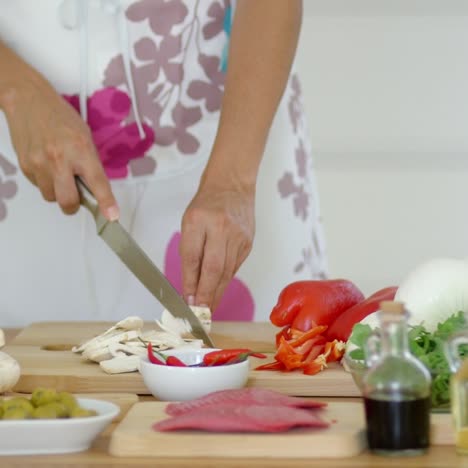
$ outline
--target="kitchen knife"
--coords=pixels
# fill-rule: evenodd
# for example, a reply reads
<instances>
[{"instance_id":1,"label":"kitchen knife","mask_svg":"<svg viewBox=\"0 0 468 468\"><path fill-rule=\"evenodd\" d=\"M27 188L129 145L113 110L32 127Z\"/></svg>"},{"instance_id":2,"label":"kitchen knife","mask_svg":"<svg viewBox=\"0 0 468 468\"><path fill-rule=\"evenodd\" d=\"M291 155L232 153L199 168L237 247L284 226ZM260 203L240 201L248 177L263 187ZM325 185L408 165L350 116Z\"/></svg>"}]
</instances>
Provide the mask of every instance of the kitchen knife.
<instances>
[{"instance_id":1,"label":"kitchen knife","mask_svg":"<svg viewBox=\"0 0 468 468\"><path fill-rule=\"evenodd\" d=\"M160 270L155 265L118 221L109 222L101 213L98 204L92 193L80 177L75 177L80 196L80 203L91 212L96 224L98 234L118 256L139 280L173 316L184 319L190 326L194 336L202 340L208 347L214 347L214 344L197 317Z\"/></svg>"}]
</instances>

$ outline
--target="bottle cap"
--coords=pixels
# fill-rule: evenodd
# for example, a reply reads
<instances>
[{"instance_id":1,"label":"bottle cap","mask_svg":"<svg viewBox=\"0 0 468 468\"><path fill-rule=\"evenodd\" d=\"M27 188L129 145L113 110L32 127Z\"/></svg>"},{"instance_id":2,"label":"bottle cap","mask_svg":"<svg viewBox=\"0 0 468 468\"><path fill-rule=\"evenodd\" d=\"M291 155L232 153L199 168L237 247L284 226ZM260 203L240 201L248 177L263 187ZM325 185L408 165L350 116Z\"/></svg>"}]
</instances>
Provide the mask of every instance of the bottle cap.
<instances>
[{"instance_id":1,"label":"bottle cap","mask_svg":"<svg viewBox=\"0 0 468 468\"><path fill-rule=\"evenodd\" d=\"M394 301L384 301L380 302L380 310L385 312L387 313L400 314L404 314L405 312L405 308L403 303L402 302Z\"/></svg>"}]
</instances>

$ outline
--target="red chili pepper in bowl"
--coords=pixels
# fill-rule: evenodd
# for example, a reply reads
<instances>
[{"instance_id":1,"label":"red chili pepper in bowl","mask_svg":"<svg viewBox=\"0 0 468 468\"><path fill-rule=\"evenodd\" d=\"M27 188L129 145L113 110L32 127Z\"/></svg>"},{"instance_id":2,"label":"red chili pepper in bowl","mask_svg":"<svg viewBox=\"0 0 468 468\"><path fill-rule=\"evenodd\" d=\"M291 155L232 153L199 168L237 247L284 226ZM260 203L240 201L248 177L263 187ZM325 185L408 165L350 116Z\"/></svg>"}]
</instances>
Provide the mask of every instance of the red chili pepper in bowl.
<instances>
[{"instance_id":1,"label":"red chili pepper in bowl","mask_svg":"<svg viewBox=\"0 0 468 468\"><path fill-rule=\"evenodd\" d=\"M254 352L249 349L243 348L237 349L225 349L213 351L208 353L204 355L203 359L203 363L207 366L214 366L223 365L228 363L232 363L242 355L244 360L249 356L257 357L262 359L267 357L265 354L259 353Z\"/></svg>"},{"instance_id":2,"label":"red chili pepper in bowl","mask_svg":"<svg viewBox=\"0 0 468 468\"><path fill-rule=\"evenodd\" d=\"M166 363L168 366L179 367L187 367L187 365L185 363L175 356L167 356Z\"/></svg>"},{"instance_id":3,"label":"red chili pepper in bowl","mask_svg":"<svg viewBox=\"0 0 468 468\"><path fill-rule=\"evenodd\" d=\"M158 359L155 355L151 343L148 343L147 349L148 359L151 363L161 365L165 365L166 363L162 360ZM164 357L162 356L158 353L159 356Z\"/></svg>"}]
</instances>

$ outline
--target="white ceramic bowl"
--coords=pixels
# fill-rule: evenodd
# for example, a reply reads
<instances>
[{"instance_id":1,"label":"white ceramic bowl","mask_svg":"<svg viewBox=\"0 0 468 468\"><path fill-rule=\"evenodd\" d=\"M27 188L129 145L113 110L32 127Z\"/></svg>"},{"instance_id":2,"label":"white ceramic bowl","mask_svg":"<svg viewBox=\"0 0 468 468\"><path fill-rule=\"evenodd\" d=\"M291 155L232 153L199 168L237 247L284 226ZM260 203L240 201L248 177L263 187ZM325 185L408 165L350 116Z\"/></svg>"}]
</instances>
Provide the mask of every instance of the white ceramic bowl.
<instances>
[{"instance_id":1,"label":"white ceramic bowl","mask_svg":"<svg viewBox=\"0 0 468 468\"><path fill-rule=\"evenodd\" d=\"M0 455L22 455L67 453L83 451L88 449L94 440L119 413L121 409L113 403L94 399L78 398L77 400L83 408L95 410L98 414L94 416L80 418L60 419L20 420L0 420Z\"/></svg>"},{"instance_id":2,"label":"white ceramic bowl","mask_svg":"<svg viewBox=\"0 0 468 468\"><path fill-rule=\"evenodd\" d=\"M194 399L215 391L229 389L243 388L247 382L250 366L249 360L234 364L208 367L177 367L154 364L148 361L147 356L142 356L140 363L140 372L147 387L157 399L165 401L180 401ZM171 350L162 352L166 355L176 356L188 365L198 364L203 360L203 356L215 349L207 348L201 349Z\"/></svg>"}]
</instances>

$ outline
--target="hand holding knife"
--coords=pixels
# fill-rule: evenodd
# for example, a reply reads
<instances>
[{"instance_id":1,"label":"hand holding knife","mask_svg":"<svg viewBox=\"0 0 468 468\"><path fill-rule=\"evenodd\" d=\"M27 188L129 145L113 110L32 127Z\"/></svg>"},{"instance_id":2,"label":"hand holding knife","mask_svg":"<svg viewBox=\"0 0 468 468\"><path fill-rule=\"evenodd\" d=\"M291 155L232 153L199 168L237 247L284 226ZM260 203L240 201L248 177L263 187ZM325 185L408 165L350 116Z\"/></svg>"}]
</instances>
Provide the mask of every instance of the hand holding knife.
<instances>
[{"instance_id":1,"label":"hand holding knife","mask_svg":"<svg viewBox=\"0 0 468 468\"><path fill-rule=\"evenodd\" d=\"M75 178L80 197L80 203L89 210L95 221L98 234L119 257L132 272L163 306L174 316L186 320L190 325L194 336L200 339L209 347L215 346L198 318L160 270L155 265L118 221L108 221L101 213L96 199L80 177Z\"/></svg>"}]
</instances>

